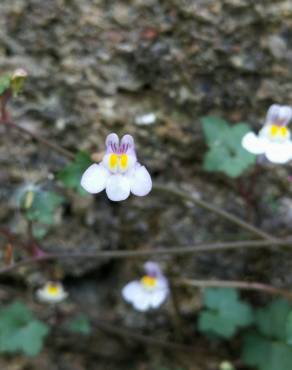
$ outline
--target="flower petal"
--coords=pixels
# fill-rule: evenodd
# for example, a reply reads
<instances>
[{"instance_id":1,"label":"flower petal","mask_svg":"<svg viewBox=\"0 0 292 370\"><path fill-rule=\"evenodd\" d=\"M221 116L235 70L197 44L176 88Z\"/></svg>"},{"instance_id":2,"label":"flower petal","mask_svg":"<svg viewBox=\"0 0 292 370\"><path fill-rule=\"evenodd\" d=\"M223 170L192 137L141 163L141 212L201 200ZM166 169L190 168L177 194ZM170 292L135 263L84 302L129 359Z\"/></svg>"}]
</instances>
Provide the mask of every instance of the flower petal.
<instances>
[{"instance_id":1,"label":"flower petal","mask_svg":"<svg viewBox=\"0 0 292 370\"><path fill-rule=\"evenodd\" d=\"M123 297L127 302L132 304L136 310L141 311L145 311L150 308L150 295L146 292L138 281L133 281L129 283L122 289L122 295Z\"/></svg>"},{"instance_id":2,"label":"flower petal","mask_svg":"<svg viewBox=\"0 0 292 370\"><path fill-rule=\"evenodd\" d=\"M122 153L126 153L136 158L135 147L134 140L132 136L128 134L127 134L122 137L120 145L120 149Z\"/></svg>"},{"instance_id":3,"label":"flower petal","mask_svg":"<svg viewBox=\"0 0 292 370\"><path fill-rule=\"evenodd\" d=\"M145 166L141 166L140 164L137 164L135 168L130 172L129 177L131 189L131 191L134 195L139 196L144 196L148 194L151 191L152 187L152 182L151 177Z\"/></svg>"},{"instance_id":4,"label":"flower petal","mask_svg":"<svg viewBox=\"0 0 292 370\"><path fill-rule=\"evenodd\" d=\"M144 264L144 268L147 275L153 276L155 277L162 276L162 273L159 264L155 262L149 261L148 261Z\"/></svg>"},{"instance_id":5,"label":"flower petal","mask_svg":"<svg viewBox=\"0 0 292 370\"><path fill-rule=\"evenodd\" d=\"M253 154L263 154L265 151L267 141L266 138L257 136L252 132L248 132L242 139L241 143L243 148L247 150L249 152Z\"/></svg>"},{"instance_id":6,"label":"flower petal","mask_svg":"<svg viewBox=\"0 0 292 370\"><path fill-rule=\"evenodd\" d=\"M280 105L276 104L274 104L270 106L267 112L265 123L266 124L274 124L277 120L280 109Z\"/></svg>"},{"instance_id":7,"label":"flower petal","mask_svg":"<svg viewBox=\"0 0 292 370\"><path fill-rule=\"evenodd\" d=\"M287 141L283 143L275 142L270 142L267 146L265 153L265 154L267 158L270 162L282 164L287 162L292 159L292 143L291 141Z\"/></svg>"},{"instance_id":8,"label":"flower petal","mask_svg":"<svg viewBox=\"0 0 292 370\"><path fill-rule=\"evenodd\" d=\"M118 151L119 145L119 139L117 134L116 133L112 133L108 135L105 142L106 146L106 153L115 153Z\"/></svg>"},{"instance_id":9,"label":"flower petal","mask_svg":"<svg viewBox=\"0 0 292 370\"><path fill-rule=\"evenodd\" d=\"M98 193L99 192L105 189L106 183L107 180L109 176L109 172L108 171L105 167L100 164L93 164L85 171L81 179L81 186L88 192L92 194Z\"/></svg>"},{"instance_id":10,"label":"flower petal","mask_svg":"<svg viewBox=\"0 0 292 370\"><path fill-rule=\"evenodd\" d=\"M124 299L128 302L132 303L135 299L136 296L140 296L142 289L140 282L136 281L132 281L126 285L125 286L122 290L122 295Z\"/></svg>"},{"instance_id":11,"label":"flower petal","mask_svg":"<svg viewBox=\"0 0 292 370\"><path fill-rule=\"evenodd\" d=\"M267 113L266 119L266 123L270 124L287 125L291 119L292 117L292 108L288 106L283 105L283 106L277 104L273 104L269 109Z\"/></svg>"},{"instance_id":12,"label":"flower petal","mask_svg":"<svg viewBox=\"0 0 292 370\"><path fill-rule=\"evenodd\" d=\"M151 297L150 306L153 308L158 308L166 299L168 295L168 290L166 289L158 289L152 292Z\"/></svg>"},{"instance_id":13,"label":"flower petal","mask_svg":"<svg viewBox=\"0 0 292 370\"><path fill-rule=\"evenodd\" d=\"M128 198L130 194L130 184L129 179L125 175L117 174L112 174L108 179L106 185L106 192L109 199L113 201L120 201L124 200Z\"/></svg>"},{"instance_id":14,"label":"flower petal","mask_svg":"<svg viewBox=\"0 0 292 370\"><path fill-rule=\"evenodd\" d=\"M61 292L54 296L49 294L48 293L45 289L46 288L40 288L42 289L38 289L36 292L37 299L41 302L48 303L58 303L66 299L68 295L68 293L62 290Z\"/></svg>"}]
</instances>

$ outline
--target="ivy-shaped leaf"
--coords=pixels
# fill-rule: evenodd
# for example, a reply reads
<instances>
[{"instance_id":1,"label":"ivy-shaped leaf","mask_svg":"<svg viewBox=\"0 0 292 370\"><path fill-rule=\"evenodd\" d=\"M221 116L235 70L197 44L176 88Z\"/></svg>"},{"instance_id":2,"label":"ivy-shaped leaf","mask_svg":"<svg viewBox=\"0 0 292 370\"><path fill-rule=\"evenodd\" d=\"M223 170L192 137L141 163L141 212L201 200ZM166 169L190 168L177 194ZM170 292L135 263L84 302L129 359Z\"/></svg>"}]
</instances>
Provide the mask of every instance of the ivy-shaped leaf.
<instances>
[{"instance_id":1,"label":"ivy-shaped leaf","mask_svg":"<svg viewBox=\"0 0 292 370\"><path fill-rule=\"evenodd\" d=\"M199 318L199 329L203 332L216 334L224 338L229 338L234 335L239 327L244 327L250 325L253 320L253 313L251 307L247 304L239 300L238 293L235 289L215 289L212 288L204 290L203 301L206 309L201 312Z\"/></svg>"},{"instance_id":2,"label":"ivy-shaped leaf","mask_svg":"<svg viewBox=\"0 0 292 370\"><path fill-rule=\"evenodd\" d=\"M264 336L275 339L279 340L286 341L286 337L287 331L286 332L287 325L287 321L289 314L291 310L291 306L286 300L282 299L276 299L267 306L256 311L256 323L258 331Z\"/></svg>"},{"instance_id":3,"label":"ivy-shaped leaf","mask_svg":"<svg viewBox=\"0 0 292 370\"><path fill-rule=\"evenodd\" d=\"M265 307L257 310L255 314L255 323L257 331L251 331L244 336L242 355L242 359L245 364L251 366L256 366L260 370L267 370L292 369L292 348L289 335L290 331L289 327L290 325L291 306L288 301L281 299L275 299Z\"/></svg>"},{"instance_id":4,"label":"ivy-shaped leaf","mask_svg":"<svg viewBox=\"0 0 292 370\"><path fill-rule=\"evenodd\" d=\"M76 156L73 162L69 164L57 174L57 178L67 187L76 190L79 194L83 195L87 194L84 189L80 186L80 182L83 172L93 163L88 152L80 151Z\"/></svg>"},{"instance_id":5,"label":"ivy-shaped leaf","mask_svg":"<svg viewBox=\"0 0 292 370\"><path fill-rule=\"evenodd\" d=\"M256 157L242 148L241 142L242 138L250 129L249 125L245 123L240 123L231 127L225 120L216 117L208 116L201 119L204 133L209 149L205 156L203 166L206 171L219 171L224 173L231 177L237 177L243 173L248 167L255 163Z\"/></svg>"},{"instance_id":6,"label":"ivy-shaped leaf","mask_svg":"<svg viewBox=\"0 0 292 370\"><path fill-rule=\"evenodd\" d=\"M27 194L24 194L22 201L23 206L25 210L25 214L28 220L35 221L44 224L50 225L54 223L54 216L56 208L60 206L63 202L64 198L58 194L52 191L37 190L33 192L29 206L27 208ZM28 193L31 194L31 191Z\"/></svg>"},{"instance_id":7,"label":"ivy-shaped leaf","mask_svg":"<svg viewBox=\"0 0 292 370\"><path fill-rule=\"evenodd\" d=\"M49 331L48 326L42 322L34 318L32 312L23 304L18 302L0 310L0 352L12 353L21 352L29 356L34 356L38 354L42 348L44 339L47 335Z\"/></svg>"},{"instance_id":8,"label":"ivy-shaped leaf","mask_svg":"<svg viewBox=\"0 0 292 370\"><path fill-rule=\"evenodd\" d=\"M256 366L258 370L288 370L292 369L292 347L288 345L284 342L273 340L268 339L258 334L252 333L244 335L244 339L242 355L242 359L245 364L251 366Z\"/></svg>"}]
</instances>

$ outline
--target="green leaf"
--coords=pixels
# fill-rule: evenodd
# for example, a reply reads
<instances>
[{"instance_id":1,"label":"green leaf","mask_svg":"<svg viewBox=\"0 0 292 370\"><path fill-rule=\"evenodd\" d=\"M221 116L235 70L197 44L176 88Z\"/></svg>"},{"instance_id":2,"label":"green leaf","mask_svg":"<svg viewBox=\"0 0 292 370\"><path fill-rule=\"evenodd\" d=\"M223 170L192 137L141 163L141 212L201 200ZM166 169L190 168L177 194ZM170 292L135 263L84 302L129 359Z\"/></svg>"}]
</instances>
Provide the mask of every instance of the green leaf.
<instances>
[{"instance_id":1,"label":"green leaf","mask_svg":"<svg viewBox=\"0 0 292 370\"><path fill-rule=\"evenodd\" d=\"M73 162L69 164L57 174L57 177L66 187L74 189L80 194L83 195L87 194L84 189L80 185L81 176L84 172L92 163L89 153L82 151L80 151L76 156Z\"/></svg>"},{"instance_id":2,"label":"green leaf","mask_svg":"<svg viewBox=\"0 0 292 370\"><path fill-rule=\"evenodd\" d=\"M279 341L274 341L263 337L257 334L253 333L245 334L242 353L242 359L245 364L251 366L255 366L259 370L288 370L292 369L292 347L283 342Z\"/></svg>"},{"instance_id":3,"label":"green leaf","mask_svg":"<svg viewBox=\"0 0 292 370\"><path fill-rule=\"evenodd\" d=\"M84 334L86 335L90 334L91 330L91 326L88 317L82 314L79 315L67 323L67 327L71 332Z\"/></svg>"},{"instance_id":4,"label":"green leaf","mask_svg":"<svg viewBox=\"0 0 292 370\"><path fill-rule=\"evenodd\" d=\"M200 313L199 320L199 330L206 333L213 333L225 338L229 338L234 335L239 327L244 327L250 325L253 321L253 313L249 305L240 301L236 289L215 289L211 288L204 290L203 300L205 305L207 308Z\"/></svg>"},{"instance_id":5,"label":"green leaf","mask_svg":"<svg viewBox=\"0 0 292 370\"><path fill-rule=\"evenodd\" d=\"M0 97L10 86L10 76L8 75L4 75L0 77Z\"/></svg>"},{"instance_id":6,"label":"green leaf","mask_svg":"<svg viewBox=\"0 0 292 370\"><path fill-rule=\"evenodd\" d=\"M203 117L201 120L203 126L203 130L209 149L205 156L203 166L206 171L214 172L219 171L224 173L233 178L237 177L243 173L248 167L255 163L256 157L242 148L241 142L242 138L250 129L249 125L245 123L240 123L234 126L230 126L226 121L216 117L208 116L210 117Z\"/></svg>"},{"instance_id":7,"label":"green leaf","mask_svg":"<svg viewBox=\"0 0 292 370\"><path fill-rule=\"evenodd\" d=\"M290 311L287 318L286 325L286 333L287 343L291 345L292 345L292 311Z\"/></svg>"},{"instance_id":8,"label":"green leaf","mask_svg":"<svg viewBox=\"0 0 292 370\"><path fill-rule=\"evenodd\" d=\"M42 348L44 339L47 335L49 331L49 327L39 320L35 319L31 311L23 304L19 302L17 302L5 308L0 311L0 352L5 352L9 353L22 352L29 356L34 356L38 354Z\"/></svg>"},{"instance_id":9,"label":"green leaf","mask_svg":"<svg viewBox=\"0 0 292 370\"><path fill-rule=\"evenodd\" d=\"M54 217L56 208L60 206L63 202L64 198L55 192L38 190L38 191L33 192L33 196L32 201L28 208L24 203L26 202L26 195L25 193L21 203L24 204L25 212L25 214L28 220L40 222L41 223L50 225L54 223Z\"/></svg>"},{"instance_id":10,"label":"green leaf","mask_svg":"<svg viewBox=\"0 0 292 370\"><path fill-rule=\"evenodd\" d=\"M225 136L228 134L229 128L227 121L218 117L210 116L205 116L207 117L202 117L201 120L203 127L203 131L208 145L211 147L215 145L219 146L225 140Z\"/></svg>"},{"instance_id":11,"label":"green leaf","mask_svg":"<svg viewBox=\"0 0 292 370\"><path fill-rule=\"evenodd\" d=\"M291 310L291 306L286 300L282 299L276 299L269 304L265 307L256 311L256 324L259 331L262 335L272 338L280 340L286 341L287 327L287 321L289 314Z\"/></svg>"}]
</instances>

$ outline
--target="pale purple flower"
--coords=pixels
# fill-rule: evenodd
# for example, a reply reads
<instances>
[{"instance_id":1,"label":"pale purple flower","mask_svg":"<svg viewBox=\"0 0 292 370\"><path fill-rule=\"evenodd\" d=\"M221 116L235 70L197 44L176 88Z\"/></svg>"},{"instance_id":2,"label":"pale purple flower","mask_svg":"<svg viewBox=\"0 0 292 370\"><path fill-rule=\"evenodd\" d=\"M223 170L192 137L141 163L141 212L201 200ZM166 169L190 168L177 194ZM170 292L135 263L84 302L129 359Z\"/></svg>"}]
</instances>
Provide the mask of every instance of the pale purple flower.
<instances>
[{"instance_id":1,"label":"pale purple flower","mask_svg":"<svg viewBox=\"0 0 292 370\"><path fill-rule=\"evenodd\" d=\"M91 165L84 173L81 179L81 186L88 192L93 194L101 192L105 189L109 199L113 201L121 201L127 199L131 193L137 196L145 196L152 190L152 181L149 173L145 167L140 164L137 160L135 149L134 140L131 135L124 135L120 142L117 134L113 133L106 137L106 151L102 161L98 164Z\"/></svg>"},{"instance_id":2,"label":"pale purple flower","mask_svg":"<svg viewBox=\"0 0 292 370\"><path fill-rule=\"evenodd\" d=\"M269 108L263 128L259 131L258 135L252 132L248 132L242 139L242 147L253 154L259 155L260 154L264 154L269 161L275 163L285 163L292 159L292 144L290 131L287 126L292 117L292 108L288 106L282 106L275 104Z\"/></svg>"},{"instance_id":3,"label":"pale purple flower","mask_svg":"<svg viewBox=\"0 0 292 370\"><path fill-rule=\"evenodd\" d=\"M169 294L169 286L167 278L163 275L158 264L150 261L145 263L144 267L146 274L139 280L135 280L127 284L122 290L122 296L127 302L132 304L135 309L143 312L151 309L155 309L162 305L168 296Z\"/></svg>"}]
</instances>

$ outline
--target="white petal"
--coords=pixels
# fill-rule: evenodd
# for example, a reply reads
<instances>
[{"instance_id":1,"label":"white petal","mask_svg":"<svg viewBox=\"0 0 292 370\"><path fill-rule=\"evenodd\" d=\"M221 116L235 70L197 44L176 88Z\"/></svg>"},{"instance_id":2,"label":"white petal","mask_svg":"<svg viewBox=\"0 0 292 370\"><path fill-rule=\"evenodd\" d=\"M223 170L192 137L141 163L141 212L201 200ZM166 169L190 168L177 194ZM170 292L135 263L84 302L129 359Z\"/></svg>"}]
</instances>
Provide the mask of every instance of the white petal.
<instances>
[{"instance_id":1,"label":"white petal","mask_svg":"<svg viewBox=\"0 0 292 370\"><path fill-rule=\"evenodd\" d=\"M168 295L168 290L164 289L156 289L151 295L151 300L150 304L152 308L158 308L166 299Z\"/></svg>"},{"instance_id":2,"label":"white petal","mask_svg":"<svg viewBox=\"0 0 292 370\"><path fill-rule=\"evenodd\" d=\"M51 303L58 303L62 301L67 298L68 294L64 291L63 291L56 295L51 295L43 288L37 290L36 295L37 297L40 302Z\"/></svg>"},{"instance_id":3,"label":"white petal","mask_svg":"<svg viewBox=\"0 0 292 370\"><path fill-rule=\"evenodd\" d=\"M145 166L141 166L140 164L137 164L135 168L129 173L130 184L132 193L137 196L144 196L148 194L151 191L152 187L152 182L151 177Z\"/></svg>"},{"instance_id":4,"label":"white petal","mask_svg":"<svg viewBox=\"0 0 292 370\"><path fill-rule=\"evenodd\" d=\"M265 138L257 136L252 132L248 132L242 139L242 147L252 154L261 154L265 152L266 144L267 140Z\"/></svg>"},{"instance_id":5,"label":"white petal","mask_svg":"<svg viewBox=\"0 0 292 370\"><path fill-rule=\"evenodd\" d=\"M122 290L122 295L125 300L133 305L136 310L141 311L145 311L150 308L150 295L144 290L139 281L135 281L128 283Z\"/></svg>"},{"instance_id":6,"label":"white petal","mask_svg":"<svg viewBox=\"0 0 292 370\"><path fill-rule=\"evenodd\" d=\"M133 303L134 308L138 311L144 312L150 309L151 307L151 299L149 295L150 294L145 294L145 296L138 300L138 299L134 302Z\"/></svg>"},{"instance_id":7,"label":"white petal","mask_svg":"<svg viewBox=\"0 0 292 370\"><path fill-rule=\"evenodd\" d=\"M106 192L109 199L113 201L120 201L124 200L128 198L130 194L130 184L129 179L125 175L117 174L112 174L108 179L106 185Z\"/></svg>"},{"instance_id":8,"label":"white petal","mask_svg":"<svg viewBox=\"0 0 292 370\"><path fill-rule=\"evenodd\" d=\"M136 296L140 296L142 289L140 282L136 281L133 281L129 283L122 289L122 295L124 299L128 302L132 303L135 299Z\"/></svg>"},{"instance_id":9,"label":"white petal","mask_svg":"<svg viewBox=\"0 0 292 370\"><path fill-rule=\"evenodd\" d=\"M270 162L282 164L287 162L292 159L292 141L288 141L283 143L275 142L270 142L267 147L266 150L265 154L267 158Z\"/></svg>"},{"instance_id":10,"label":"white petal","mask_svg":"<svg viewBox=\"0 0 292 370\"><path fill-rule=\"evenodd\" d=\"M108 180L109 174L109 173L105 167L99 164L93 164L85 171L81 179L81 186L88 192L94 194L99 192L105 189L107 178Z\"/></svg>"}]
</instances>

